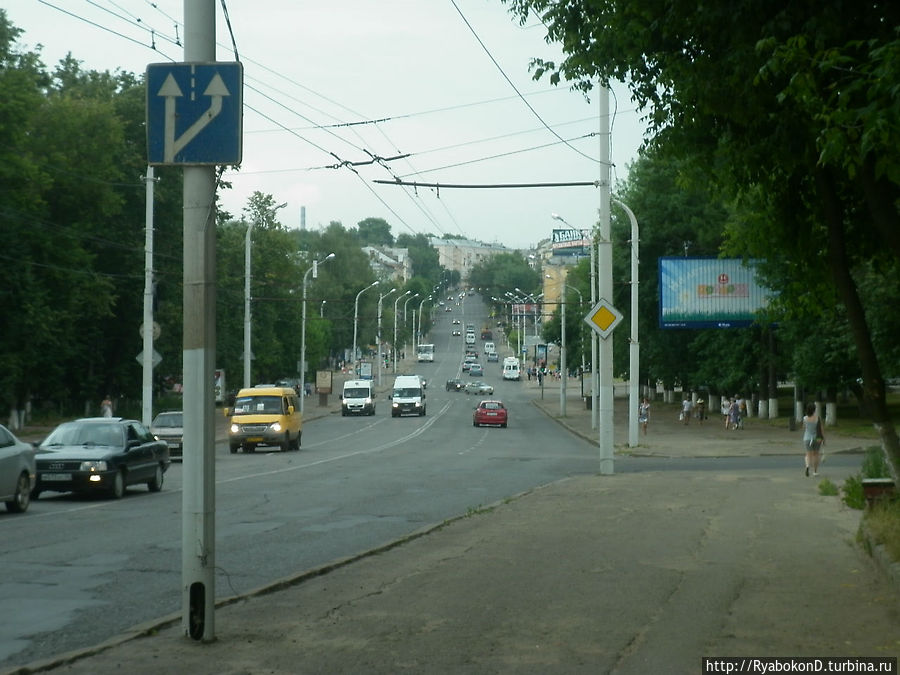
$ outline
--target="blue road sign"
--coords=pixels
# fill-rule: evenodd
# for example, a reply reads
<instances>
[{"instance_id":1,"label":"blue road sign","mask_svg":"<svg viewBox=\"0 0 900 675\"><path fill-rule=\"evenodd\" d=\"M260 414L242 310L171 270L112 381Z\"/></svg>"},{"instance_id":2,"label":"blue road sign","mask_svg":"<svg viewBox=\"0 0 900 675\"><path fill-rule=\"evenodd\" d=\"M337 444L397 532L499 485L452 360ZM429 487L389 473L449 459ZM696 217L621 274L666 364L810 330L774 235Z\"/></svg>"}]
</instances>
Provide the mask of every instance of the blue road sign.
<instances>
[{"instance_id":1,"label":"blue road sign","mask_svg":"<svg viewBox=\"0 0 900 675\"><path fill-rule=\"evenodd\" d=\"M242 154L242 102L243 68L240 62L216 62L212 63L177 63L149 64L146 72L147 94L147 129L148 163L152 165L205 165L240 164Z\"/></svg>"}]
</instances>

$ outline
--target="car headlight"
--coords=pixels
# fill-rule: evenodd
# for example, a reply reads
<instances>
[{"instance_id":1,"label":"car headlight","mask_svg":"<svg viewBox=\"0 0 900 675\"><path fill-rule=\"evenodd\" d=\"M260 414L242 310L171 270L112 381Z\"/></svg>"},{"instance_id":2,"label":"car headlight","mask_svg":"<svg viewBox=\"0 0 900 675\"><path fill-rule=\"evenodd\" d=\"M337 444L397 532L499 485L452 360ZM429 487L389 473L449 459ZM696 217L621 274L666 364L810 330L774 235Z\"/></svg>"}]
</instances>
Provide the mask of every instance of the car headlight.
<instances>
[{"instance_id":1,"label":"car headlight","mask_svg":"<svg viewBox=\"0 0 900 675\"><path fill-rule=\"evenodd\" d=\"M94 460L90 461L82 461L78 470L85 472L105 472L107 469L107 462L102 460Z\"/></svg>"},{"instance_id":2,"label":"car headlight","mask_svg":"<svg viewBox=\"0 0 900 675\"><path fill-rule=\"evenodd\" d=\"M270 429L275 432L279 432L283 429L282 428L281 424L279 422L275 422L271 425Z\"/></svg>"},{"instance_id":3,"label":"car headlight","mask_svg":"<svg viewBox=\"0 0 900 675\"><path fill-rule=\"evenodd\" d=\"M365 400L365 404L368 405L372 403L372 399L369 397L368 396Z\"/></svg>"},{"instance_id":4,"label":"car headlight","mask_svg":"<svg viewBox=\"0 0 900 675\"><path fill-rule=\"evenodd\" d=\"M234 434L239 433L240 431L240 427L238 424L234 423L230 425L230 432Z\"/></svg>"},{"instance_id":5,"label":"car headlight","mask_svg":"<svg viewBox=\"0 0 900 675\"><path fill-rule=\"evenodd\" d=\"M395 402L393 402L392 405L393 408L397 408L399 407L399 403Z\"/></svg>"}]
</instances>

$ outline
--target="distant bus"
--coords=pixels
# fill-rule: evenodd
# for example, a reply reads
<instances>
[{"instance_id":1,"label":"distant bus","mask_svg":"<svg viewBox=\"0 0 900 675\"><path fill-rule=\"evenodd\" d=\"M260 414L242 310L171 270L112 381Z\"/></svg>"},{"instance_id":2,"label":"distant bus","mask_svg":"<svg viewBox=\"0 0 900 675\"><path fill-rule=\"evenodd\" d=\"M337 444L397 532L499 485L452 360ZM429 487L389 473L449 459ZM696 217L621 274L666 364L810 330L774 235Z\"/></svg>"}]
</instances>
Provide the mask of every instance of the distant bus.
<instances>
[{"instance_id":1,"label":"distant bus","mask_svg":"<svg viewBox=\"0 0 900 675\"><path fill-rule=\"evenodd\" d=\"M417 347L417 362L434 362L434 344L419 344Z\"/></svg>"}]
</instances>

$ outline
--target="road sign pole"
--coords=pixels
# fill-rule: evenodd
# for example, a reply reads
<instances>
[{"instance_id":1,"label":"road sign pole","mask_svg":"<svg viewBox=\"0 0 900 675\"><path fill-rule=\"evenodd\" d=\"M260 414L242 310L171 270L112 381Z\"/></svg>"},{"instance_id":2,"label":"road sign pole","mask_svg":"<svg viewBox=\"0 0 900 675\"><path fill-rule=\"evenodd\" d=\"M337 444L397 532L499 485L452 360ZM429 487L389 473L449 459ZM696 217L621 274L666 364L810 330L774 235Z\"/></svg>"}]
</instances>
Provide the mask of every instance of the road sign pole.
<instances>
[{"instance_id":1,"label":"road sign pole","mask_svg":"<svg viewBox=\"0 0 900 675\"><path fill-rule=\"evenodd\" d=\"M183 302L184 441L183 464L184 479L182 537L182 628L184 634L196 640L211 641L215 639L214 621L215 593L215 435L214 427L215 273L216 224L215 219L215 166L185 166L183 182L184 281ZM184 0L185 61L210 62L215 61L215 0Z\"/></svg>"},{"instance_id":2,"label":"road sign pole","mask_svg":"<svg viewBox=\"0 0 900 675\"><path fill-rule=\"evenodd\" d=\"M145 193L146 197L145 212L145 282L143 304L143 326L142 335L143 349L142 372L142 421L144 425L149 427L152 420L152 383L153 359L153 309L152 305L153 287L153 230L154 170L152 166L148 166L145 181Z\"/></svg>"},{"instance_id":3,"label":"road sign pole","mask_svg":"<svg viewBox=\"0 0 900 675\"><path fill-rule=\"evenodd\" d=\"M600 106L600 166L601 170L600 185L600 227L598 249L598 295L611 301L613 297L612 268L612 250L610 216L610 132L609 109L609 88L602 84L599 92ZM599 342L599 369L600 373L598 422L600 457L600 473L604 475L614 474L613 395L613 336L609 335Z\"/></svg>"}]
</instances>

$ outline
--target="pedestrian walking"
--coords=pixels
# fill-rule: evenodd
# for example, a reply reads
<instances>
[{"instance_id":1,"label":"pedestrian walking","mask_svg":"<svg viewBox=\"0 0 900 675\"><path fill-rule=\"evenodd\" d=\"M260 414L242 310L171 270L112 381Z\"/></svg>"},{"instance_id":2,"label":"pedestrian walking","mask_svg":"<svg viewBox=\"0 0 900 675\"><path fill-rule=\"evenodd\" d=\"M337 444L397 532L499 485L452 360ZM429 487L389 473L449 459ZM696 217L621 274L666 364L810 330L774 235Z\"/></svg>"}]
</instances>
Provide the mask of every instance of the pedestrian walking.
<instances>
[{"instance_id":1,"label":"pedestrian walking","mask_svg":"<svg viewBox=\"0 0 900 675\"><path fill-rule=\"evenodd\" d=\"M101 401L100 408L101 412L101 416L106 417L113 417L112 404L111 397L107 394L105 398Z\"/></svg>"},{"instance_id":2,"label":"pedestrian walking","mask_svg":"<svg viewBox=\"0 0 900 675\"><path fill-rule=\"evenodd\" d=\"M696 414L699 424L702 425L706 415L705 410L705 399L698 399L696 407L698 409Z\"/></svg>"},{"instance_id":3,"label":"pedestrian walking","mask_svg":"<svg viewBox=\"0 0 900 675\"><path fill-rule=\"evenodd\" d=\"M691 415L693 406L691 400L689 396L685 396L682 403L682 411L680 415L680 418L684 425L689 425Z\"/></svg>"},{"instance_id":4,"label":"pedestrian walking","mask_svg":"<svg viewBox=\"0 0 900 675\"><path fill-rule=\"evenodd\" d=\"M642 429L644 435L646 435L649 421L650 405L648 398L644 397L639 406L639 423Z\"/></svg>"},{"instance_id":5,"label":"pedestrian walking","mask_svg":"<svg viewBox=\"0 0 900 675\"><path fill-rule=\"evenodd\" d=\"M729 399L724 396L722 396L720 408L720 411L723 418L724 428L727 430L729 427L729 421L731 402Z\"/></svg>"},{"instance_id":6,"label":"pedestrian walking","mask_svg":"<svg viewBox=\"0 0 900 675\"><path fill-rule=\"evenodd\" d=\"M818 469L820 462L820 456L821 448L825 441L822 422L820 417L816 412L816 407L814 403L809 403L806 408L806 415L802 418L803 426L803 440L805 451L805 475L809 477L811 467L814 476L818 476Z\"/></svg>"}]
</instances>

